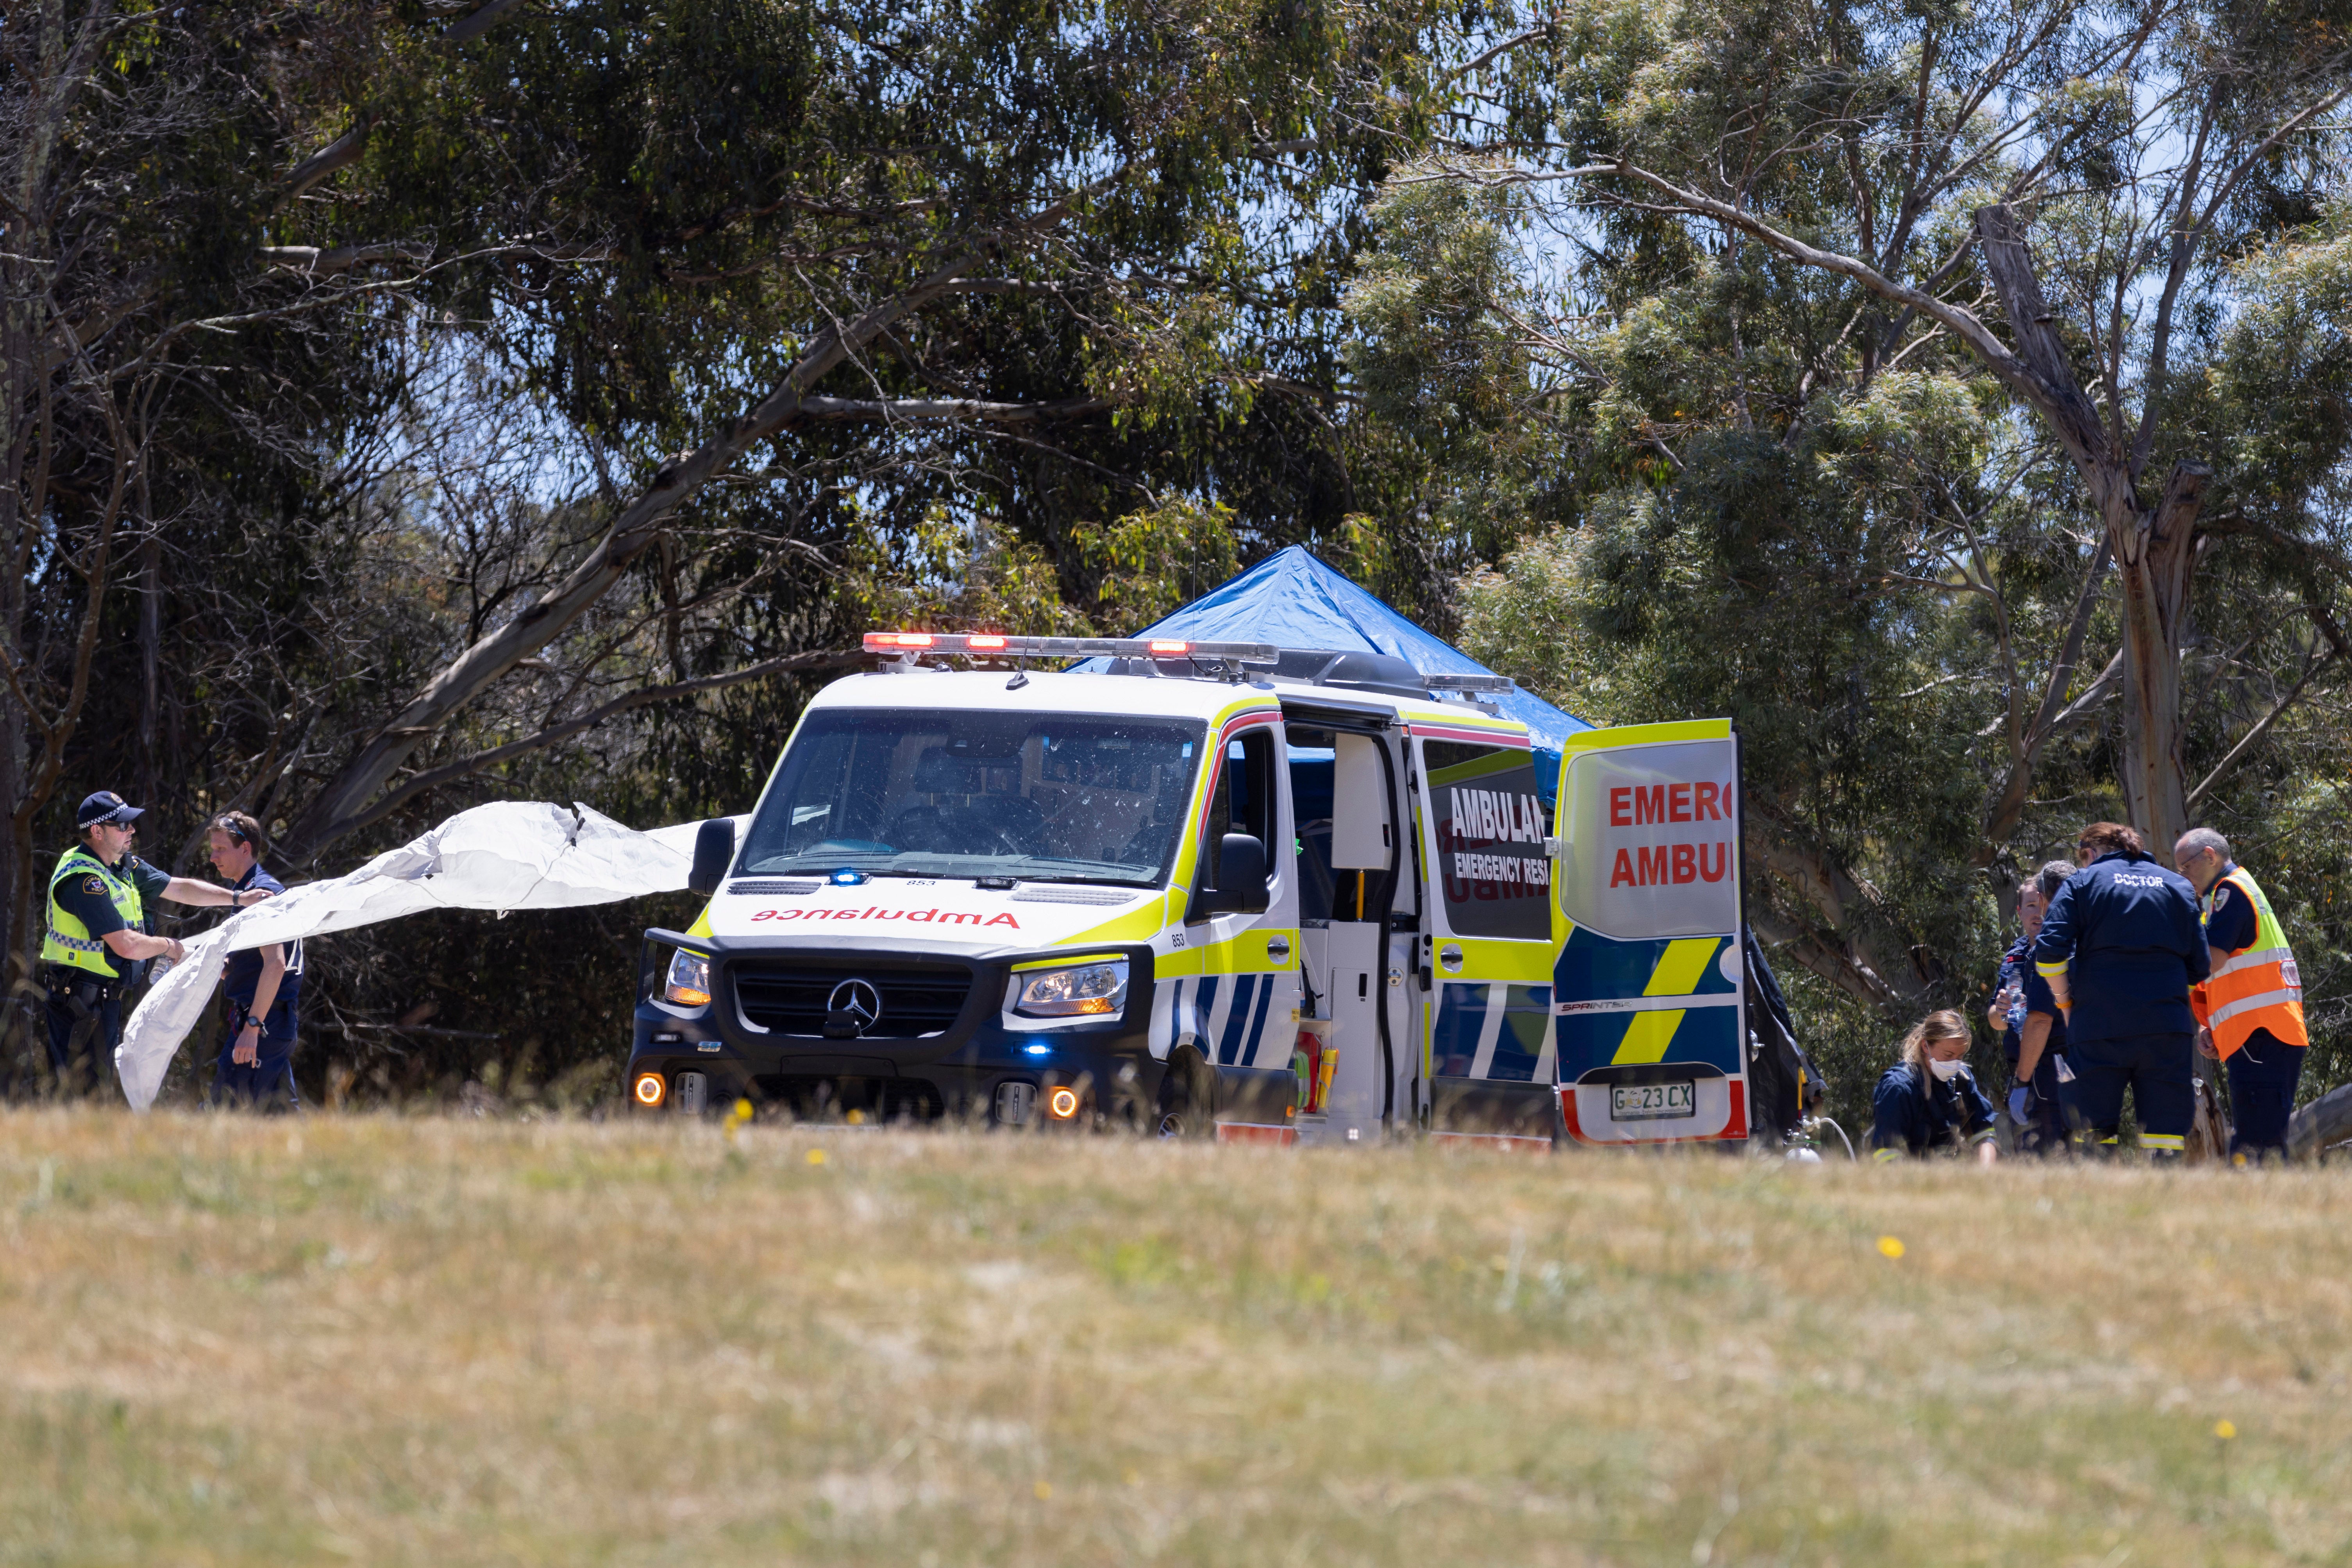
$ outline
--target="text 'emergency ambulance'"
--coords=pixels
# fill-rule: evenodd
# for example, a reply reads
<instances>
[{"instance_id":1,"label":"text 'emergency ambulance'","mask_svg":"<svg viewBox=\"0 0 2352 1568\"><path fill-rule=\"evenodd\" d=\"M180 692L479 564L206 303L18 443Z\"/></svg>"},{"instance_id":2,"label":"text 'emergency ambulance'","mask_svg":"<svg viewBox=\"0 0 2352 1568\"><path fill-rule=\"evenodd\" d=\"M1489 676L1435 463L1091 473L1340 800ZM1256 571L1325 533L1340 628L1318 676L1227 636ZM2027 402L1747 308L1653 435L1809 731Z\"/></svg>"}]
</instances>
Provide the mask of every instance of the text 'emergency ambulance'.
<instances>
[{"instance_id":1,"label":"text 'emergency ambulance'","mask_svg":"<svg viewBox=\"0 0 2352 1568\"><path fill-rule=\"evenodd\" d=\"M1609 792L1610 826L1626 827L1729 820L1730 788L1710 781L1612 787ZM1702 842L1677 842L1622 847L1616 849L1609 885L1642 887L1720 881L1729 874L1731 845L1727 839Z\"/></svg>"}]
</instances>

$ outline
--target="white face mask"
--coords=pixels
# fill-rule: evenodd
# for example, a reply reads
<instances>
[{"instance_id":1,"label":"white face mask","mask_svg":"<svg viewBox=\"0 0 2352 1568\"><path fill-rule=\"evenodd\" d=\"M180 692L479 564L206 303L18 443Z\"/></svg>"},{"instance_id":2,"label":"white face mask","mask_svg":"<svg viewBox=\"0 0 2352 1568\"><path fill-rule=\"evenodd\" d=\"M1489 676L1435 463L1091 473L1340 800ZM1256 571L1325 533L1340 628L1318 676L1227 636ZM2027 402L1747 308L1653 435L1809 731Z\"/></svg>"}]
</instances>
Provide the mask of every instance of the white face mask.
<instances>
[{"instance_id":1,"label":"white face mask","mask_svg":"<svg viewBox=\"0 0 2352 1568\"><path fill-rule=\"evenodd\" d=\"M1937 1079L1948 1081L1958 1076L1966 1066L1964 1058L1945 1059L1930 1058L1927 1063L1929 1069Z\"/></svg>"}]
</instances>

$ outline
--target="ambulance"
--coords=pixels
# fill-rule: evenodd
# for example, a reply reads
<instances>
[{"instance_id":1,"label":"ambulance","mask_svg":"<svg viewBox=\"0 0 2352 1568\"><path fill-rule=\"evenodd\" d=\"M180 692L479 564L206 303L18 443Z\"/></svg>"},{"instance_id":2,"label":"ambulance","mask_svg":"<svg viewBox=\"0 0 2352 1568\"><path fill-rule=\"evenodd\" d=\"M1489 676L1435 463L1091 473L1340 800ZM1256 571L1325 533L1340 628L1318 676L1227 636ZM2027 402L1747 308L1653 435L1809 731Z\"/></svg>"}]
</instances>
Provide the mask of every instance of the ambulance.
<instances>
[{"instance_id":1,"label":"ambulance","mask_svg":"<svg viewBox=\"0 0 2352 1568\"><path fill-rule=\"evenodd\" d=\"M1345 1146L1418 1133L1521 1146L1727 1142L1749 1136L1738 751L1728 720L1579 731L1554 761L1494 705L1502 677L1425 675L1400 658L1245 643L877 631L864 639L880 667L831 683L808 704L753 810L701 825L690 887L709 901L690 929L646 933L627 1083L638 1109L694 1113L744 1099L796 1114L875 1123L944 1117L1010 1127L1126 1128L1160 1136Z\"/></svg>"}]
</instances>

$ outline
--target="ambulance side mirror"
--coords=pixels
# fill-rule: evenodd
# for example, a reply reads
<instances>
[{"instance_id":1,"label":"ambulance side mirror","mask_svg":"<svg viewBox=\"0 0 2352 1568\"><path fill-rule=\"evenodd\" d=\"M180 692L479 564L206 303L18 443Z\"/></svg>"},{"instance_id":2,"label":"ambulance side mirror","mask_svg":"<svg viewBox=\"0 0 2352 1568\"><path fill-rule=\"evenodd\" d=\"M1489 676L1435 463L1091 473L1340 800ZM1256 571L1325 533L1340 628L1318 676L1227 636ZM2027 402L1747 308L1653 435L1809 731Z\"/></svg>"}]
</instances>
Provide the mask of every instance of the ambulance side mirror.
<instances>
[{"instance_id":1,"label":"ambulance side mirror","mask_svg":"<svg viewBox=\"0 0 2352 1568\"><path fill-rule=\"evenodd\" d=\"M1253 835L1227 833L1221 839L1218 864L1218 886L1202 891L1198 907L1201 915L1264 912L1270 905L1265 848L1262 841Z\"/></svg>"},{"instance_id":2,"label":"ambulance side mirror","mask_svg":"<svg viewBox=\"0 0 2352 1568\"><path fill-rule=\"evenodd\" d=\"M735 853L735 825L730 817L705 820L698 828L688 886L688 891L706 898L718 892Z\"/></svg>"}]
</instances>

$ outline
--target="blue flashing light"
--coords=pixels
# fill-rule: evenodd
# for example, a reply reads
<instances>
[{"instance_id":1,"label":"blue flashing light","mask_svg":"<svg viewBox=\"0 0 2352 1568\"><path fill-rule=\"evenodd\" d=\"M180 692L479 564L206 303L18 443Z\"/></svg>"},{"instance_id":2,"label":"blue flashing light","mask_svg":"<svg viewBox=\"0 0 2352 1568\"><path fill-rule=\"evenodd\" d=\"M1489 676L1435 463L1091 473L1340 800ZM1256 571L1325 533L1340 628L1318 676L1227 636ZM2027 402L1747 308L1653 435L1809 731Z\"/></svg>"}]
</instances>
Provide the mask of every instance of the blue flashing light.
<instances>
[{"instance_id":1,"label":"blue flashing light","mask_svg":"<svg viewBox=\"0 0 2352 1568\"><path fill-rule=\"evenodd\" d=\"M1051 1051L1051 1046L1044 1044L1031 1044L1023 1047L1025 1054L1034 1057L1042 1057L1049 1055Z\"/></svg>"},{"instance_id":2,"label":"blue flashing light","mask_svg":"<svg viewBox=\"0 0 2352 1568\"><path fill-rule=\"evenodd\" d=\"M866 880L866 874L856 868L845 867L832 872L830 880L834 885L844 886L860 885Z\"/></svg>"}]
</instances>

